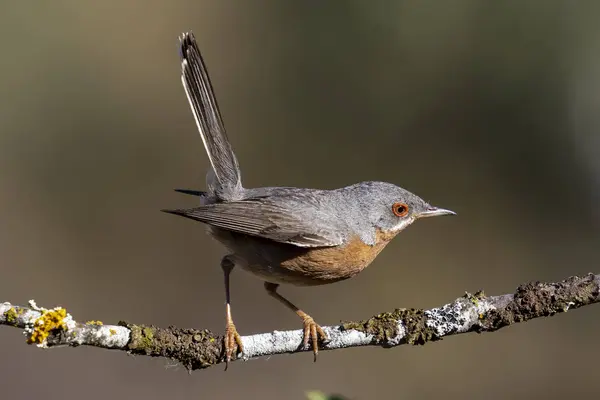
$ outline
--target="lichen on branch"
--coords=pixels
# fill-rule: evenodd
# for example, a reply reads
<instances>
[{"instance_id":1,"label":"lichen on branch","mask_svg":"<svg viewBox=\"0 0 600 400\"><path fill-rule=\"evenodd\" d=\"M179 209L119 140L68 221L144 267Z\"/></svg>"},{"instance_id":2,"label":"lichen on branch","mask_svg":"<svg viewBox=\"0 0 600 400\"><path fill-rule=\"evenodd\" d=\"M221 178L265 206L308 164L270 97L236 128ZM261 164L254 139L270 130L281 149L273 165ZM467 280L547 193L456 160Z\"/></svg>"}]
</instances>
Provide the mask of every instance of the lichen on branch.
<instances>
[{"instance_id":1,"label":"lichen on branch","mask_svg":"<svg viewBox=\"0 0 600 400\"><path fill-rule=\"evenodd\" d=\"M421 345L452 335L470 332L492 332L515 323L524 322L534 318L546 317L584 306L600 302L600 275L590 274L582 277L574 276L557 283L532 282L519 286L515 293L496 296L487 296L481 291L471 294L467 293L450 303L429 310L400 308L393 311L379 314L363 321L348 321L336 326L323 327L329 342L320 344L320 350L331 350L361 346L393 347L404 344ZM114 326L93 320L83 323L76 322L64 307L48 309L37 306L33 300L28 307L15 306L8 302L0 303L0 324L23 329L27 343L40 347L73 346L85 345L124 351L133 354L168 358L179 363L189 370L203 369L223 362L223 344L221 336L217 336L206 330L184 329L173 327L164 328L120 322ZM241 337L246 352L236 358L243 359L312 350L302 348L302 330L289 331L278 331Z\"/></svg>"}]
</instances>

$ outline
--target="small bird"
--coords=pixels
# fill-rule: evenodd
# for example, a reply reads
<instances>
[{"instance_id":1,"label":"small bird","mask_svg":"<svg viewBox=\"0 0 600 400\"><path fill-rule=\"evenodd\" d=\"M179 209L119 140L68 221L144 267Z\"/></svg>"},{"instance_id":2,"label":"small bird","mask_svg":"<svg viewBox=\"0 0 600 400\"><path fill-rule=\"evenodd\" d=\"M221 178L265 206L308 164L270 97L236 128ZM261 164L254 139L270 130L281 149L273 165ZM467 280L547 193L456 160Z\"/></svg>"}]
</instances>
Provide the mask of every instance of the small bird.
<instances>
[{"instance_id":1,"label":"small bird","mask_svg":"<svg viewBox=\"0 0 600 400\"><path fill-rule=\"evenodd\" d=\"M308 350L310 342L316 362L319 340L326 341L327 335L314 319L276 291L280 284L307 286L328 284L351 278L368 266L383 249L398 233L420 218L456 214L452 211L432 206L411 192L390 183L370 181L332 190L282 187L243 188L237 159L230 144L204 61L192 33L184 33L180 38L181 80L211 165L206 177L207 191L175 189L182 193L199 196L200 206L188 209L161 210L205 223L211 236L224 245L228 250L221 262L224 278L226 305L226 326L224 338L224 357L227 364L238 351L243 353L243 345L231 315L229 277L236 265L263 280L267 293L296 313L303 321L303 347Z\"/></svg>"}]
</instances>

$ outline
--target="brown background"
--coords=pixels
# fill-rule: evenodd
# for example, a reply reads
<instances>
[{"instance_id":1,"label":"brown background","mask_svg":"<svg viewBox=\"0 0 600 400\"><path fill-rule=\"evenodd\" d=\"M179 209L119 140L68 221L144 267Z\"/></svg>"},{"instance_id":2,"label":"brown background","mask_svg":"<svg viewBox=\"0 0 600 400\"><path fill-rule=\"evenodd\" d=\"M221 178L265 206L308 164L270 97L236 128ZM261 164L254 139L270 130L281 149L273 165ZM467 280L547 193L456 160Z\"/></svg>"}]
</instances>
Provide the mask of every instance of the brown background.
<instances>
[{"instance_id":1,"label":"brown background","mask_svg":"<svg viewBox=\"0 0 600 400\"><path fill-rule=\"evenodd\" d=\"M397 307L433 307L481 287L491 294L510 292L521 282L557 279L598 270L600 149L600 58L599 3L543 1L489 3L480 1L283 2L279 1L58 1L5 2L0 13L0 300L23 304L32 297L45 306L64 305L78 320L127 321L223 330L224 312L219 260L224 250L205 235L202 225L157 211L162 208L192 206L195 200L170 191L177 186L202 188L208 164L179 80L177 35L192 28L205 54L232 142L242 165L245 186L286 185L332 188L364 180L385 180L402 185L437 205L458 211L459 217L422 221L401 234L364 273L349 281L319 288L286 288L282 290L324 325L367 316ZM19 330L0 328L0 385L3 399L137 398L152 399L227 398L300 399L311 389L342 393L356 399L395 398L575 398L599 393L600 308L590 307L549 319L538 320L487 335L464 335L419 348L404 347L388 350L365 348L323 353L315 365L309 353L234 364L225 375L221 367L190 374L168 361L87 348L42 351L26 345ZM261 282L238 270L233 276L233 313L241 334L299 328L298 319L263 293Z\"/></svg>"}]
</instances>

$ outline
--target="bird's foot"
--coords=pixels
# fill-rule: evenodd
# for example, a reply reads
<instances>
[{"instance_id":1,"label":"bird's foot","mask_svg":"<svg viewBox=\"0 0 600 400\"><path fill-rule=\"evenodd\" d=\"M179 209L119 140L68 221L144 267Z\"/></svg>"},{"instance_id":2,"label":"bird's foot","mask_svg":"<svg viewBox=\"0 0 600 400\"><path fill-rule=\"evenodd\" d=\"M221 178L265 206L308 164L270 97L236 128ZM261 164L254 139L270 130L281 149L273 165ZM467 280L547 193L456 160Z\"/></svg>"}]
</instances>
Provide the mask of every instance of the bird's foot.
<instances>
[{"instance_id":1,"label":"bird's foot","mask_svg":"<svg viewBox=\"0 0 600 400\"><path fill-rule=\"evenodd\" d=\"M241 337L238 333L234 324L231 322L227 324L224 339L224 344L225 360L226 364L225 371L228 367L228 364L231 360L232 356L238 352L243 353L244 350L242 342Z\"/></svg>"},{"instance_id":2,"label":"bird's foot","mask_svg":"<svg viewBox=\"0 0 600 400\"><path fill-rule=\"evenodd\" d=\"M311 341L314 357L314 361L316 362L318 351L318 345L320 339L324 343L329 339L323 330L313 319L313 318L306 314L301 316L303 320L304 331L303 336L303 348L308 349L309 340Z\"/></svg>"}]
</instances>

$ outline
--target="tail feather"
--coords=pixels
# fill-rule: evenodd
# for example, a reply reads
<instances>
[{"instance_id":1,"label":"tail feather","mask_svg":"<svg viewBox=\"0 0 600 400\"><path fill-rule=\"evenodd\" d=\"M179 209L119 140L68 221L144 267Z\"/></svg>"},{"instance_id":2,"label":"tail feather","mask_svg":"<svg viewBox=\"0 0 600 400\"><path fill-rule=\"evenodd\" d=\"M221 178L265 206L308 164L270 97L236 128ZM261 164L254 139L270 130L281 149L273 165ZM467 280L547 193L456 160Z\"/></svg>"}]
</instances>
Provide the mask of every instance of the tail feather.
<instances>
[{"instance_id":1,"label":"tail feather","mask_svg":"<svg viewBox=\"0 0 600 400\"><path fill-rule=\"evenodd\" d=\"M203 191L194 190L190 189L174 189L174 191L185 194L190 195L202 197L207 195L207 193Z\"/></svg>"},{"instance_id":2,"label":"tail feather","mask_svg":"<svg viewBox=\"0 0 600 400\"><path fill-rule=\"evenodd\" d=\"M224 191L234 191L241 188L241 175L237 159L229 142L207 70L196 42L194 35L190 33L184 33L180 39L180 43L182 74L181 80L189 102L212 167L218 188Z\"/></svg>"}]
</instances>

